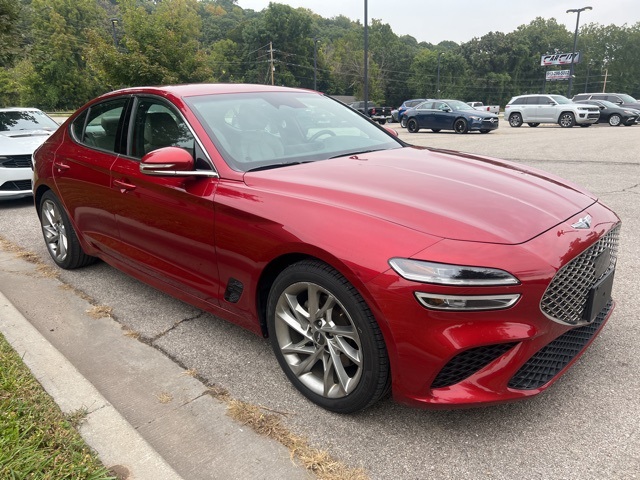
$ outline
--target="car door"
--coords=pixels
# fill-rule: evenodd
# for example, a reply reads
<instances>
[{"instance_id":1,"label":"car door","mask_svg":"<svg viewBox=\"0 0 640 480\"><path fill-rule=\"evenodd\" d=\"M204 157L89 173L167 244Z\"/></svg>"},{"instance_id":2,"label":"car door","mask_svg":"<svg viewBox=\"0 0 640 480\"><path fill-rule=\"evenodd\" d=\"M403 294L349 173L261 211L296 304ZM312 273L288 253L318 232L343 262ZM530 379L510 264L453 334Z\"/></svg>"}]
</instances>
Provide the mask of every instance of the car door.
<instances>
[{"instance_id":1,"label":"car door","mask_svg":"<svg viewBox=\"0 0 640 480\"><path fill-rule=\"evenodd\" d=\"M118 249L119 236L114 213L113 195L110 170L120 152L121 144L121 123L131 97L123 97L93 105L74 120L68 132L74 142L62 142L56 153L53 165L53 175L56 186L68 212L79 232L97 248L109 254Z\"/></svg>"},{"instance_id":2,"label":"car door","mask_svg":"<svg viewBox=\"0 0 640 480\"><path fill-rule=\"evenodd\" d=\"M432 125L428 128L443 129L453 129L453 123L456 115L452 110L450 106L445 102L440 101L436 101L433 105L433 117Z\"/></svg>"},{"instance_id":3,"label":"car door","mask_svg":"<svg viewBox=\"0 0 640 480\"><path fill-rule=\"evenodd\" d=\"M556 123L559 113L558 109L557 104L551 97L545 96L538 97L531 97L536 100L538 104L535 110L537 112L535 121L541 123Z\"/></svg>"},{"instance_id":4,"label":"car door","mask_svg":"<svg viewBox=\"0 0 640 480\"><path fill-rule=\"evenodd\" d=\"M172 146L183 148L192 153L197 164L214 172L187 124L177 110L163 100L152 97L136 98L130 122L127 154L119 157L112 167L112 188L119 193L115 216L124 252L123 256L130 267L199 299L212 304L218 304L219 283L214 242L214 215L213 200L218 180L212 177L156 176L144 174L140 170L140 160L146 154L163 147Z\"/></svg>"},{"instance_id":5,"label":"car door","mask_svg":"<svg viewBox=\"0 0 640 480\"><path fill-rule=\"evenodd\" d=\"M433 102L423 102L418 105L412 110L412 114L417 120L420 128L432 128L431 126L433 122L434 111L433 110Z\"/></svg>"}]
</instances>

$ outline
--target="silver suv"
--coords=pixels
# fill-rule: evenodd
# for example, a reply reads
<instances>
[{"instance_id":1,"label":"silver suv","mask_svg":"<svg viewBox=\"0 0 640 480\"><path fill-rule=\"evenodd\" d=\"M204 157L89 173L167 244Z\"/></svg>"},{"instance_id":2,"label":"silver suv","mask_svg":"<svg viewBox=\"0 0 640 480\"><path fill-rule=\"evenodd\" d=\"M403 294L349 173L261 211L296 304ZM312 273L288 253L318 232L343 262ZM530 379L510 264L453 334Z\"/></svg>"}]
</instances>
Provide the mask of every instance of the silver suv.
<instances>
[{"instance_id":1,"label":"silver suv","mask_svg":"<svg viewBox=\"0 0 640 480\"><path fill-rule=\"evenodd\" d=\"M525 122L531 127L536 127L542 123L558 123L561 127L570 128L577 124L583 127L587 127L598 121L600 115L599 108L595 106L575 103L561 95L553 95L534 94L513 97L506 106L504 115L511 127L519 127Z\"/></svg>"}]
</instances>

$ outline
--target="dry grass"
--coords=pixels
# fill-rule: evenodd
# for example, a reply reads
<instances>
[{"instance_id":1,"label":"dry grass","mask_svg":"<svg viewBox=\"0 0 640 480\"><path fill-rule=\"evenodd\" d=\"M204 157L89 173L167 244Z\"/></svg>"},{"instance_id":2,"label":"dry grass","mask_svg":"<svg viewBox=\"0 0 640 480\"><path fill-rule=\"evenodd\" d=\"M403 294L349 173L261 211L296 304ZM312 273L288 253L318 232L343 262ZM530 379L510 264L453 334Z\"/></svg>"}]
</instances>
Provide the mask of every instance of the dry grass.
<instances>
[{"instance_id":1,"label":"dry grass","mask_svg":"<svg viewBox=\"0 0 640 480\"><path fill-rule=\"evenodd\" d=\"M184 375L196 378L198 374L197 370L192 368L193 369L188 369L181 373Z\"/></svg>"},{"instance_id":2,"label":"dry grass","mask_svg":"<svg viewBox=\"0 0 640 480\"><path fill-rule=\"evenodd\" d=\"M231 417L245 425L250 427L259 434L264 435L279 442L289 449L292 458L313 473L323 480L367 480L368 476L363 468L350 468L335 460L325 451L311 447L305 439L291 433L282 423L280 415L265 412L263 408L236 400L231 399L227 402L228 406L228 413Z\"/></svg>"},{"instance_id":3,"label":"dry grass","mask_svg":"<svg viewBox=\"0 0 640 480\"><path fill-rule=\"evenodd\" d=\"M163 404L167 404L173 401L173 396L169 393L165 392L161 392L161 393L156 395L156 397L159 401L159 402Z\"/></svg>"},{"instance_id":4,"label":"dry grass","mask_svg":"<svg viewBox=\"0 0 640 480\"><path fill-rule=\"evenodd\" d=\"M112 308L104 305L96 305L86 311L89 316L94 319L107 318L112 318Z\"/></svg>"}]
</instances>

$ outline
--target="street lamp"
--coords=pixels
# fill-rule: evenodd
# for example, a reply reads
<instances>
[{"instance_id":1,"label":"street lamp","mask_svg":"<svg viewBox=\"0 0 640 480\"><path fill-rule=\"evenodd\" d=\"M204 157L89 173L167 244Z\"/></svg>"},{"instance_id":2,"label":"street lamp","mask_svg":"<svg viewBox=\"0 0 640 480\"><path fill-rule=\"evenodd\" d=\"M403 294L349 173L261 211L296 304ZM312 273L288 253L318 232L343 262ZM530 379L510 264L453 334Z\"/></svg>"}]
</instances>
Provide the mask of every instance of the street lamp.
<instances>
[{"instance_id":1,"label":"street lamp","mask_svg":"<svg viewBox=\"0 0 640 480\"><path fill-rule=\"evenodd\" d=\"M314 37L313 39L314 43L314 90L317 90L317 44L320 40Z\"/></svg>"},{"instance_id":2,"label":"street lamp","mask_svg":"<svg viewBox=\"0 0 640 480\"><path fill-rule=\"evenodd\" d=\"M368 21L367 17L368 11L368 4L367 0L364 0L364 111L366 116L368 109L368 98L369 94L368 89L368 24L367 26Z\"/></svg>"},{"instance_id":3,"label":"street lamp","mask_svg":"<svg viewBox=\"0 0 640 480\"><path fill-rule=\"evenodd\" d=\"M570 66L570 71L568 91L568 98L571 98L572 87L574 71L574 63L577 44L577 39L579 23L580 15L581 12L587 10L592 10L592 6L588 6L577 9L570 9L565 12L568 13L577 13L576 26L574 36L574 41L572 54L572 58Z\"/></svg>"},{"instance_id":4,"label":"street lamp","mask_svg":"<svg viewBox=\"0 0 640 480\"><path fill-rule=\"evenodd\" d=\"M440 93L440 58L443 53L444 52L438 52L437 59L437 76L436 95L436 99L439 99Z\"/></svg>"},{"instance_id":5,"label":"street lamp","mask_svg":"<svg viewBox=\"0 0 640 480\"><path fill-rule=\"evenodd\" d=\"M112 32L114 45L116 48L118 47L116 31L116 26L118 22L118 19L116 18L111 18L110 20L112 27Z\"/></svg>"}]
</instances>

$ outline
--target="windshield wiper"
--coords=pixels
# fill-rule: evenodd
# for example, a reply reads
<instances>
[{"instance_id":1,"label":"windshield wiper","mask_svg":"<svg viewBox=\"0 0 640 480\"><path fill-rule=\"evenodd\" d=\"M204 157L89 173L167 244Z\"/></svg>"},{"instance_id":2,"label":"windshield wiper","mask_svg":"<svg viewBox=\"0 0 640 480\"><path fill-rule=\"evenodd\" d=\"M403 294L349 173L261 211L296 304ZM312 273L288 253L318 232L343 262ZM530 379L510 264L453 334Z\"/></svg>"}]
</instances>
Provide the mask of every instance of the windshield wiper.
<instances>
[{"instance_id":1,"label":"windshield wiper","mask_svg":"<svg viewBox=\"0 0 640 480\"><path fill-rule=\"evenodd\" d=\"M357 155L374 152L380 151L385 149L368 149L370 150L366 150L351 152L340 154L335 156L329 157L331 159L343 157L348 156L352 156Z\"/></svg>"},{"instance_id":2,"label":"windshield wiper","mask_svg":"<svg viewBox=\"0 0 640 480\"><path fill-rule=\"evenodd\" d=\"M296 161L298 162L280 163L265 165L253 168L246 171L245 173L260 171L279 168L284 167L295 165L303 164L307 163L311 163L313 161Z\"/></svg>"}]
</instances>

